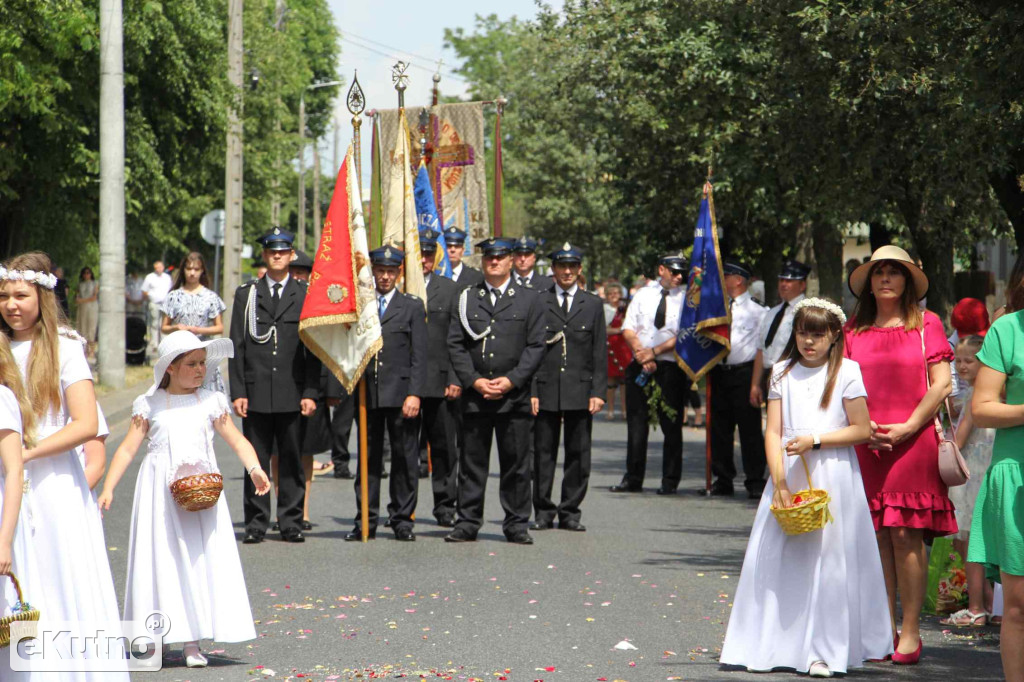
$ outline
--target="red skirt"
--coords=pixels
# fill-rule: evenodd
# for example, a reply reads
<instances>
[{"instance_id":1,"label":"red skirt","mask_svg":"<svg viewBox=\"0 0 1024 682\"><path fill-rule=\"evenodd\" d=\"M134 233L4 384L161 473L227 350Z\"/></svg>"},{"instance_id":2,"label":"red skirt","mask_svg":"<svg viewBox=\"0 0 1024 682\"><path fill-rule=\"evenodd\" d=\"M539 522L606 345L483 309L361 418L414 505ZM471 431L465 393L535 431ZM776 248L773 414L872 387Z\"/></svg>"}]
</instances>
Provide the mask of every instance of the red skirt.
<instances>
[{"instance_id":1,"label":"red skirt","mask_svg":"<svg viewBox=\"0 0 1024 682\"><path fill-rule=\"evenodd\" d=\"M608 336L608 361L607 370L609 379L623 379L626 367L632 362L633 356L628 344L620 333L616 335Z\"/></svg>"}]
</instances>

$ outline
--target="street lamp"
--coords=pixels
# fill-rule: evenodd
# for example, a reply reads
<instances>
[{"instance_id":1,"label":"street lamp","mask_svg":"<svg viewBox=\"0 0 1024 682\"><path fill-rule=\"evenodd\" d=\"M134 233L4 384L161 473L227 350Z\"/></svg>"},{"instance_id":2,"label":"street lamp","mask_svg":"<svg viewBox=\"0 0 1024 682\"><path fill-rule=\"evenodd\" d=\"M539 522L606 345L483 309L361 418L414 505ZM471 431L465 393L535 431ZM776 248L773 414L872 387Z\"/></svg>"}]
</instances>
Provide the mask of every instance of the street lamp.
<instances>
[{"instance_id":1,"label":"street lamp","mask_svg":"<svg viewBox=\"0 0 1024 682\"><path fill-rule=\"evenodd\" d=\"M304 176L305 132L305 111L304 96L305 90L315 90L320 88L344 85L344 81L330 81L308 85L300 95L299 122L300 144L298 194L298 248L305 251L305 180Z\"/></svg>"}]
</instances>

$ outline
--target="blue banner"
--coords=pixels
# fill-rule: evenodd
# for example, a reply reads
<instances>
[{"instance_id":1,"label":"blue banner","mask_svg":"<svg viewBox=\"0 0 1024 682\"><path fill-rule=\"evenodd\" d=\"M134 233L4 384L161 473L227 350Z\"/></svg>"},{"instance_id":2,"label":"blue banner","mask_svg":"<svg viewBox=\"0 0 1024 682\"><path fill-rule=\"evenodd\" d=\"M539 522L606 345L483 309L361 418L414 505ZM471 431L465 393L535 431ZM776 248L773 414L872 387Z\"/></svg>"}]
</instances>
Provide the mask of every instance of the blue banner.
<instances>
[{"instance_id":1,"label":"blue banner","mask_svg":"<svg viewBox=\"0 0 1024 682\"><path fill-rule=\"evenodd\" d=\"M430 229L439 233L437 240L438 245L434 272L446 278L452 279L452 267L448 255L442 227L439 220L434 197L426 167L421 164L414 182L414 198L420 232Z\"/></svg>"},{"instance_id":2,"label":"blue banner","mask_svg":"<svg viewBox=\"0 0 1024 682\"><path fill-rule=\"evenodd\" d=\"M701 204L695 232L686 293L680 317L680 325L675 350L678 364L695 383L728 354L730 349L729 330L731 319L724 283L711 188L709 184Z\"/></svg>"}]
</instances>

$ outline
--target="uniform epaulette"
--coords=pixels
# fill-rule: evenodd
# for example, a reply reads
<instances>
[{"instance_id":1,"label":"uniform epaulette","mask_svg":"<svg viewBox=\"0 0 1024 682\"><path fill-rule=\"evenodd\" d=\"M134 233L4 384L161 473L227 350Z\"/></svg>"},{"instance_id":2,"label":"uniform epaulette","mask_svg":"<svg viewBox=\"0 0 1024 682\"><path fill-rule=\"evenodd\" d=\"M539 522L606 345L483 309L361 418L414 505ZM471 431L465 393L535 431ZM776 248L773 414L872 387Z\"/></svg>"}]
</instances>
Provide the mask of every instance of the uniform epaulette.
<instances>
[{"instance_id":1,"label":"uniform epaulette","mask_svg":"<svg viewBox=\"0 0 1024 682\"><path fill-rule=\"evenodd\" d=\"M306 288L308 288L308 281L304 280L295 280L297 283Z\"/></svg>"},{"instance_id":2,"label":"uniform epaulette","mask_svg":"<svg viewBox=\"0 0 1024 682\"><path fill-rule=\"evenodd\" d=\"M408 298L418 302L422 302L422 299L414 294L413 294L402 292L404 296Z\"/></svg>"},{"instance_id":3,"label":"uniform epaulette","mask_svg":"<svg viewBox=\"0 0 1024 682\"><path fill-rule=\"evenodd\" d=\"M253 280L249 280L239 285L239 289L247 287L252 285L256 283L258 280L254 279Z\"/></svg>"}]
</instances>

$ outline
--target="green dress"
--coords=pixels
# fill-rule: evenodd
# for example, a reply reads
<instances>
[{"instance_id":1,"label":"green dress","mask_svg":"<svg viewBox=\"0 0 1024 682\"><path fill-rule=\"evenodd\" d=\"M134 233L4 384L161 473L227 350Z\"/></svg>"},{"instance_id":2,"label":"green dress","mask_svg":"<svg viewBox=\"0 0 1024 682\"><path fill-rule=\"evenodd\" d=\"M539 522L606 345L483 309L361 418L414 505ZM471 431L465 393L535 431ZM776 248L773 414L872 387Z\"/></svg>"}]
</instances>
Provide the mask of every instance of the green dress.
<instances>
[{"instance_id":1,"label":"green dress","mask_svg":"<svg viewBox=\"0 0 1024 682\"><path fill-rule=\"evenodd\" d=\"M988 579L1000 581L1000 571L1017 576L1024 576L1024 425L997 429L992 458L976 500L971 530L968 561L985 564ZM1006 404L1024 405L1024 311L1004 315L993 324L977 357L985 365L1006 375Z\"/></svg>"}]
</instances>

